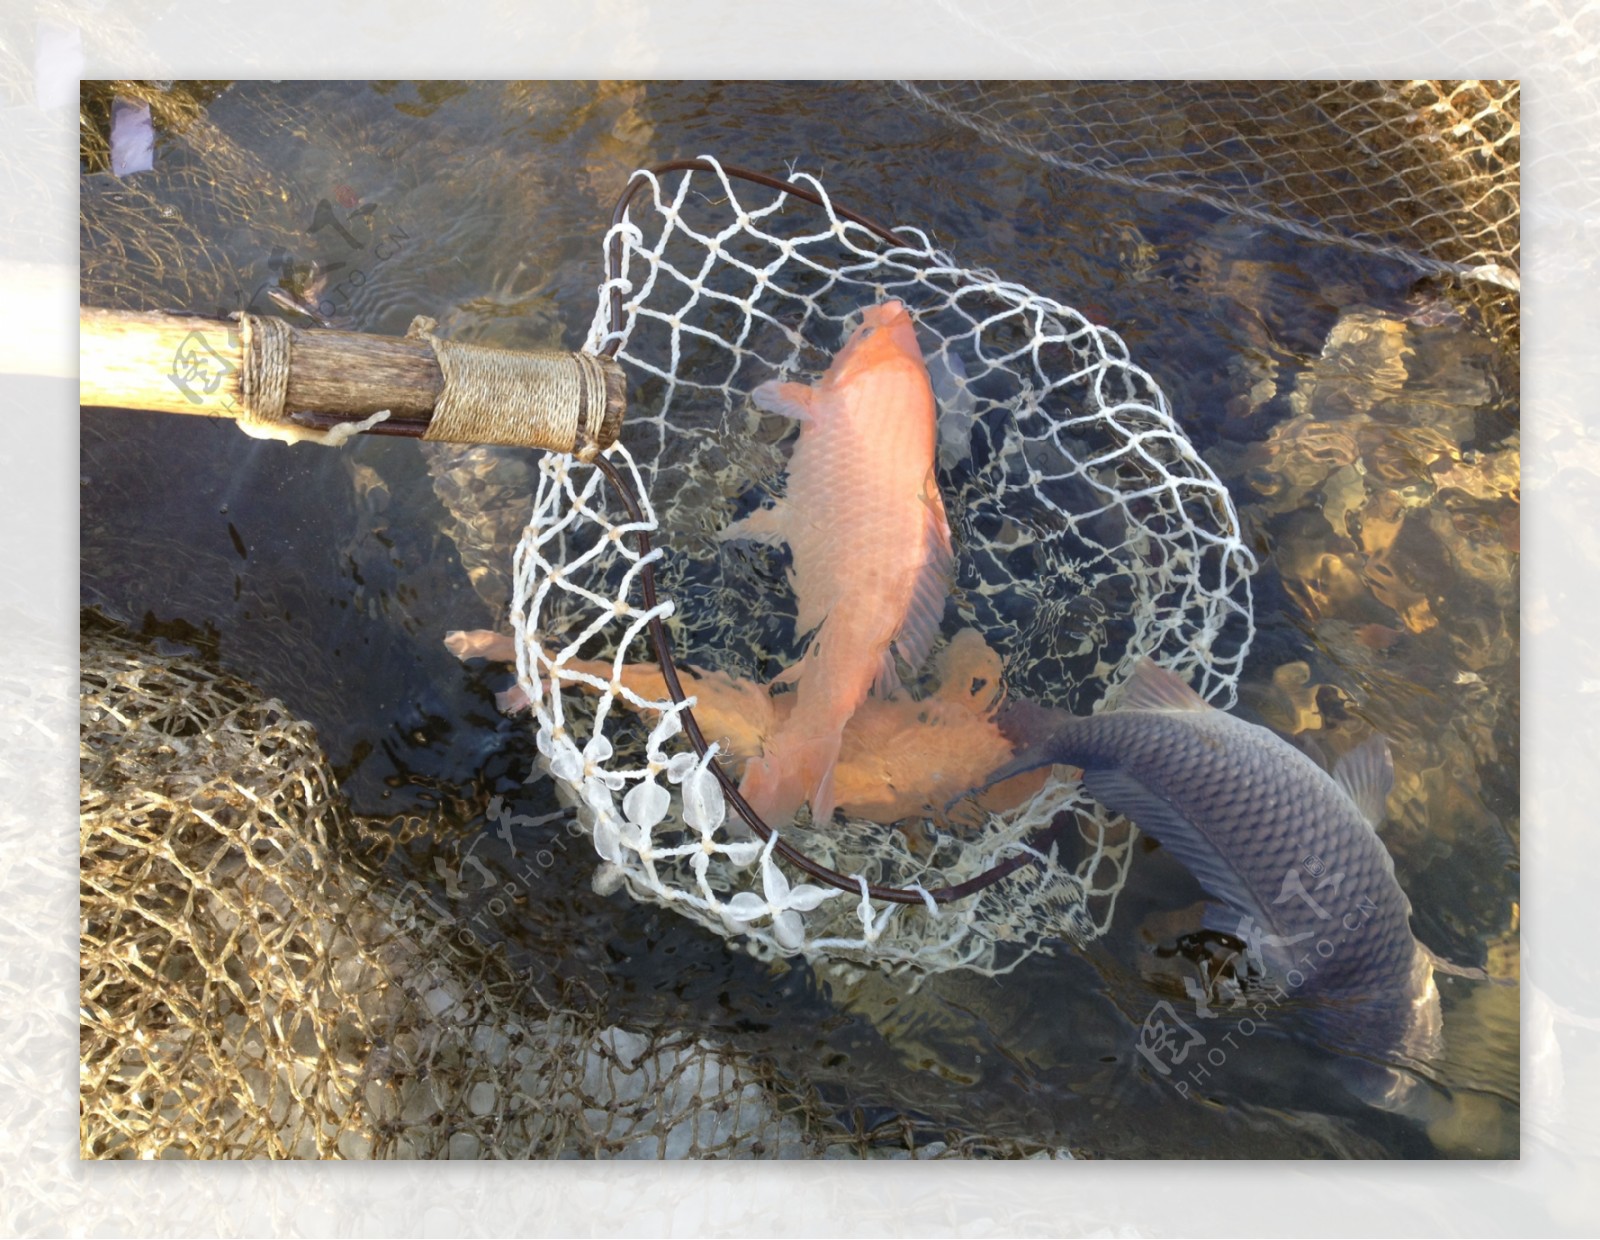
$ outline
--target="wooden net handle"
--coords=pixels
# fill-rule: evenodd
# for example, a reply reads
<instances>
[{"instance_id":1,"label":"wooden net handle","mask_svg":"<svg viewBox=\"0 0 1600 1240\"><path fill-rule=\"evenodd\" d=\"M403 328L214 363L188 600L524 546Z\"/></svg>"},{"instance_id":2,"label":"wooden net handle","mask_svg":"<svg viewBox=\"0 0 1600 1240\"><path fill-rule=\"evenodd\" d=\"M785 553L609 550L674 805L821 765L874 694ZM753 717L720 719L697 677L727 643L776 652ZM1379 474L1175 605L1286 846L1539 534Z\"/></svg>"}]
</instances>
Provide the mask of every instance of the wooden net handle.
<instances>
[{"instance_id":1,"label":"wooden net handle","mask_svg":"<svg viewBox=\"0 0 1600 1240\"><path fill-rule=\"evenodd\" d=\"M286 424L294 414L324 415L355 423L388 409L387 431L453 441L545 448L590 457L616 440L626 405L624 374L612 358L550 350L499 350L438 340L422 320L406 338L300 327L278 319L245 317L244 321L159 312L130 312L85 307L80 309L80 404L230 418L257 425Z\"/></svg>"}]
</instances>

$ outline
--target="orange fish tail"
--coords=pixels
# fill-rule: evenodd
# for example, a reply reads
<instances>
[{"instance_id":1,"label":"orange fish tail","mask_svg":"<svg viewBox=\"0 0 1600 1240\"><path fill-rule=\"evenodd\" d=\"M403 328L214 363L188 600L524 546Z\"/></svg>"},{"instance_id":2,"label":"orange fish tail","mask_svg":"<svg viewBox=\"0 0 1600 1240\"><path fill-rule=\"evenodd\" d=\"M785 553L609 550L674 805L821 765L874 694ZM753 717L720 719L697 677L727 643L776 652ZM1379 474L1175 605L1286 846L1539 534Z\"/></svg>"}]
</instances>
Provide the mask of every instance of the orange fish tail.
<instances>
[{"instance_id":1,"label":"orange fish tail","mask_svg":"<svg viewBox=\"0 0 1600 1240\"><path fill-rule=\"evenodd\" d=\"M785 826L804 799L804 792L794 774L769 757L753 758L747 765L739 790L746 801L768 826Z\"/></svg>"},{"instance_id":2,"label":"orange fish tail","mask_svg":"<svg viewBox=\"0 0 1600 1240\"><path fill-rule=\"evenodd\" d=\"M821 824L831 819L835 807L834 774L840 751L840 737L835 735L770 746L764 756L749 762L740 790L753 809L771 826L786 826L802 804L810 801L814 823Z\"/></svg>"}]
</instances>

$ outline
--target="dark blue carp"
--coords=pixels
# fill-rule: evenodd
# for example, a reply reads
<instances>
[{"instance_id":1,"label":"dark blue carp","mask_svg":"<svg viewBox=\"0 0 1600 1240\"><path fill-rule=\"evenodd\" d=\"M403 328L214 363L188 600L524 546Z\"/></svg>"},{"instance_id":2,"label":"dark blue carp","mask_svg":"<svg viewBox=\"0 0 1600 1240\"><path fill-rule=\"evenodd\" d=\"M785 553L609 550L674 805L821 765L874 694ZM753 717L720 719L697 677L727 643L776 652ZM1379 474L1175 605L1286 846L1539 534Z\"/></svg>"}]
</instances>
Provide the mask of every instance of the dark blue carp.
<instances>
[{"instance_id":1,"label":"dark blue carp","mask_svg":"<svg viewBox=\"0 0 1600 1240\"><path fill-rule=\"evenodd\" d=\"M1331 773L1273 733L1209 706L1176 675L1145 661L1112 707L1085 718L1020 702L1001 721L1019 756L990 776L990 784L1051 763L1080 767L1085 790L1108 809L1124 814L1175 856L1226 909L1211 909L1207 925L1243 939L1268 976L1264 985L1281 996L1283 1014L1302 1014L1316 1040L1361 1055L1428 1060L1441 1050L1441 1021L1431 953L1414 938L1409 925L1410 903L1395 878L1392 860L1376 833L1393 780L1393 765L1384 738L1375 737L1344 756Z\"/></svg>"}]
</instances>

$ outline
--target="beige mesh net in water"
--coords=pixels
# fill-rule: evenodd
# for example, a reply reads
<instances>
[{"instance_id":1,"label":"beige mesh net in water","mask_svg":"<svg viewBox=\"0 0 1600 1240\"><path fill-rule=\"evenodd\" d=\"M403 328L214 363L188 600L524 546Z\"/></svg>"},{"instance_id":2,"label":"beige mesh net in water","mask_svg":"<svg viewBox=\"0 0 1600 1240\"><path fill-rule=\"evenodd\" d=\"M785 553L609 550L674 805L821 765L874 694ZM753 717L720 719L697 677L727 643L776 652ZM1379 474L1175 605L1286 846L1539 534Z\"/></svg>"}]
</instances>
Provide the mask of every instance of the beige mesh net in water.
<instances>
[{"instance_id":1,"label":"beige mesh net in water","mask_svg":"<svg viewBox=\"0 0 1600 1240\"><path fill-rule=\"evenodd\" d=\"M784 419L760 417L747 395L761 381L818 373L864 307L894 297L912 310L939 397L939 477L961 564L947 647L987 650L1013 693L1086 711L1145 655L1182 670L1211 699L1230 706L1252 630L1249 578L1254 568L1225 489L1189 445L1152 378L1130 360L1122 340L1061 303L983 271L964 269L913 228L889 232L833 207L820 183L803 175L788 185L729 171L706 159L640 175L607 241L612 266L588 344L613 351L636 383L626 442L609 451L609 474L557 455L543 458L532 520L517 554L513 615L521 687L533 703L543 764L576 805L603 862L595 883L670 907L756 951L937 972L960 966L995 974L1060 938L1083 943L1104 931L1126 872L1131 834L1061 778L962 827L922 815L911 831L858 815L845 823L784 823L765 843L747 836L712 765L724 743L700 750L683 737L685 704L637 677L650 627L668 622L681 655L712 674L697 687L762 696L760 667L796 657L792 601L768 558L731 553L713 539L752 484L769 485L783 468ZM833 875L800 884L779 860L787 847ZM650 549L639 535L660 535L672 552ZM792 621L774 636L774 612ZM984 886L995 866L1012 873Z\"/></svg>"},{"instance_id":2,"label":"beige mesh net in water","mask_svg":"<svg viewBox=\"0 0 1600 1240\"><path fill-rule=\"evenodd\" d=\"M343 807L311 727L244 683L183 656L159 655L86 612L81 650L82 740L81 1148L84 1157L893 1157L1049 1155L1045 1146L964 1136L898 1115L869 1129L847 1123L804 1083L787 1083L747 1054L686 1031L626 1027L606 1020L598 997L579 986L539 988L511 969L501 954L476 945L424 890L361 865L362 830Z\"/></svg>"},{"instance_id":3,"label":"beige mesh net in water","mask_svg":"<svg viewBox=\"0 0 1600 1240\"><path fill-rule=\"evenodd\" d=\"M1111 83L955 81L898 83L912 99L935 113L1045 164L1133 189L1180 195L1297 236L1390 259L1451 284L1481 309L1490 330L1515 342L1520 315L1520 82L1491 80L1340 81Z\"/></svg>"}]
</instances>

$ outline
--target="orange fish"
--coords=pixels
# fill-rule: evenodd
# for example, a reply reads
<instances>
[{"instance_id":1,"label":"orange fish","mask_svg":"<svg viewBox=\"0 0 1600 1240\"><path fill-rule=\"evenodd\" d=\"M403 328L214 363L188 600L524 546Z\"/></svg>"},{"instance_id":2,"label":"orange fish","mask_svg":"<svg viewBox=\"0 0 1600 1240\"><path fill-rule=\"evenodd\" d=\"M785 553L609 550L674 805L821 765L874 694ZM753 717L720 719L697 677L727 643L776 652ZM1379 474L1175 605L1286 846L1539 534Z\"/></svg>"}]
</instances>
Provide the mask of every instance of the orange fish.
<instances>
[{"instance_id":1,"label":"orange fish","mask_svg":"<svg viewBox=\"0 0 1600 1240\"><path fill-rule=\"evenodd\" d=\"M835 772L846 725L873 689L886 698L900 686L896 655L912 670L920 667L938 634L953 560L949 528L933 469L936 435L935 402L910 315L901 302L891 300L865 310L862 322L817 384L767 382L752 393L758 407L801 422L783 499L731 525L719 537L790 546L798 631L813 633L805 654L778 679L795 683L794 700L760 757L749 762L740 791L767 822L782 826L806 800L818 825L829 820L839 799Z\"/></svg>"},{"instance_id":2,"label":"orange fish","mask_svg":"<svg viewBox=\"0 0 1600 1240\"><path fill-rule=\"evenodd\" d=\"M763 687L718 671L698 672L679 665L679 678L685 695L700 697L694 714L708 740L718 741L725 756L740 763L760 753L775 723L775 702ZM496 662L515 662L514 638L486 630L448 632L444 644L459 660L481 657ZM620 680L621 686L643 700L670 701L670 695L657 663L623 664ZM569 671L610 681L613 669L611 661L573 659L562 666ZM528 695L519 684L496 694L496 705L505 713L515 713L531 706ZM618 700L631 710L635 705L624 697ZM579 681L580 686L598 692L593 686Z\"/></svg>"},{"instance_id":3,"label":"orange fish","mask_svg":"<svg viewBox=\"0 0 1600 1240\"><path fill-rule=\"evenodd\" d=\"M920 701L903 696L890 699L868 697L844 727L834 781L838 807L851 817L887 824L922 815L969 825L977 818L970 804L947 816L944 807L976 786L1015 755L1013 746L996 722L1002 698L1000 660L974 629L961 630L935 660L938 690ZM685 694L698 697L695 716L707 738L718 742L733 772L761 755L795 709L794 694L772 698L762 686L718 672L679 671ZM479 630L447 634L446 645L460 658L482 657L508 662L515 658L511 638ZM1050 772L1042 769L995 786L977 800L980 808L1000 812L1023 802L1041 787ZM620 684L643 700L666 700L669 696L657 664L624 664ZM569 670L610 680L611 661L574 660L565 665ZM519 687L498 696L503 709L521 709L529 703Z\"/></svg>"},{"instance_id":4,"label":"orange fish","mask_svg":"<svg viewBox=\"0 0 1600 1240\"><path fill-rule=\"evenodd\" d=\"M869 696L845 726L834 782L838 805L848 816L888 824L924 814L939 822L975 826L982 820L969 802L948 813L945 806L979 786L964 782L991 755L1015 750L1000 726L1002 695L1001 660L975 629L962 629L934 660L938 691L919 701L903 696L887 699ZM1050 773L1047 769L998 784L976 799L978 808L999 813L1021 804L1042 788Z\"/></svg>"}]
</instances>

